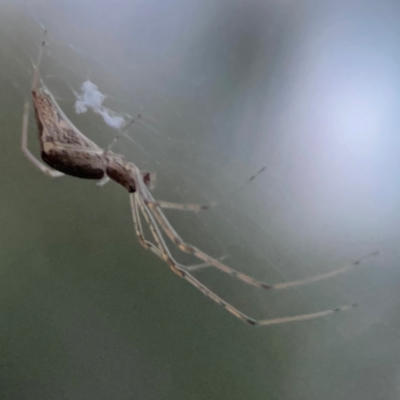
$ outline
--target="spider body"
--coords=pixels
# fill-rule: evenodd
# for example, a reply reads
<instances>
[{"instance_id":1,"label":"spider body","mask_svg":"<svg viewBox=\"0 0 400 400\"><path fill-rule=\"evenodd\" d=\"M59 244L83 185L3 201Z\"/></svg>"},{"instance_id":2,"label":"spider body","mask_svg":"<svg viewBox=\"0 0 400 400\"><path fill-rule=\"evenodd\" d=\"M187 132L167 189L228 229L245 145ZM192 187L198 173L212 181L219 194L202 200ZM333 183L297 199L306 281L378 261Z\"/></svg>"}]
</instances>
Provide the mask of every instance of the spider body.
<instances>
[{"instance_id":1,"label":"spider body","mask_svg":"<svg viewBox=\"0 0 400 400\"><path fill-rule=\"evenodd\" d=\"M236 317L251 325L270 325L315 319L350 309L356 305L344 305L337 308L286 317L256 320L250 317L220 297L193 276L193 271L209 267L214 268L248 285L262 289L279 290L306 285L333 277L363 265L363 261L369 257L376 256L378 252L371 253L347 265L332 271L293 281L274 284L266 284L255 279L226 265L222 261L209 255L195 246L184 241L175 230L161 209L170 209L192 211L208 210L210 206L194 204L180 204L155 200L149 190L154 182L153 174L141 171L134 163L125 161L124 157L108 149L104 150L88 138L74 126L61 109L53 96L40 80L38 68L45 43L43 41L35 69L31 91L36 122L38 130L42 159L47 165L38 160L29 150L27 144L29 109L29 102L25 102L23 118L22 139L22 151L31 162L46 175L54 178L66 175L85 179L100 180L100 184L105 183L109 178L125 188L129 193L134 228L140 244L166 262L172 271ZM164 235L183 252L188 253L201 260L202 264L187 266L175 260L165 240ZM145 219L154 241L146 240L142 225L142 218ZM264 168L248 180L253 180Z\"/></svg>"},{"instance_id":2,"label":"spider body","mask_svg":"<svg viewBox=\"0 0 400 400\"><path fill-rule=\"evenodd\" d=\"M41 87L32 91L34 113L38 129L42 160L48 165L54 169L67 175L84 179L99 180L108 177L124 187L128 192L132 193L136 191L136 184L131 172L129 172L129 165L122 156L111 151L102 149L89 139L76 128L60 108L51 93L42 83ZM144 172L142 176L144 182L148 187L152 181L149 173Z\"/></svg>"}]
</instances>

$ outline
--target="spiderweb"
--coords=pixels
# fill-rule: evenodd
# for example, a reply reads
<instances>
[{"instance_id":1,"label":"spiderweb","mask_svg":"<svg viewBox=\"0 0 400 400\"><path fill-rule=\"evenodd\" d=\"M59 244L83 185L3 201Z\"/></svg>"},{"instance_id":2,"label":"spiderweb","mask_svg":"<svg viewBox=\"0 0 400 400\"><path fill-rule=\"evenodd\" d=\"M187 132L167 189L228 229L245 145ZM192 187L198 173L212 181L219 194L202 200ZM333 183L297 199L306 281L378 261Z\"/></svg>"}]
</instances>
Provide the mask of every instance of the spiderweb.
<instances>
[{"instance_id":1,"label":"spiderweb","mask_svg":"<svg viewBox=\"0 0 400 400\"><path fill-rule=\"evenodd\" d=\"M323 164L323 157L306 149L319 124L300 120L302 99L291 105L287 95L295 92L298 77L292 77L290 51L277 48L276 38L286 34L278 31L273 21L267 28L258 12L264 11L261 5L237 10L235 15L225 15L222 8L191 3L179 8L175 16L150 25L153 4L142 5L138 16L135 7L116 1L115 10L106 15L94 3L81 13L77 4L73 8L64 2L49 4L37 0L25 10L19 2L10 3L9 12L20 23L13 25L2 22L0 30L7 30L9 42L1 44L3 53L13 58L13 84L23 97L29 95L31 72L43 34L42 24L48 29L47 45L41 68L41 76L71 120L101 147L107 147L118 133L118 129L138 114L143 115L112 148L143 169L157 172L156 198L175 202L208 204L217 201L219 206L206 213L196 214L174 212L167 214L183 238L215 256L228 255L227 263L234 268L267 280L278 281L297 278L331 269L372 250L373 237L367 235L360 239L365 231L360 215L354 217L354 209L346 209L346 201L328 199L331 191L349 189L351 183L324 189L315 173L318 163L309 162L312 155ZM222 289L240 303L249 305L258 300L262 310L270 309L262 295L228 284L229 278L214 271L206 271L200 276L215 290ZM242 189L242 183L264 165L266 172ZM281 295L273 307L284 304L282 310L293 312L292 302L284 303ZM342 226L341 218L351 218L360 224ZM219 29L205 33L204 26L215 26ZM354 191L349 196L356 203L360 195ZM242 11L246 13L246 23L240 24ZM287 103L291 108L289 117L284 114ZM363 195L374 189L365 184ZM186 255L179 255L183 261L194 261ZM301 134L296 124L303 124ZM333 305L328 295L327 306ZM232 21L239 22L232 30Z\"/></svg>"}]
</instances>

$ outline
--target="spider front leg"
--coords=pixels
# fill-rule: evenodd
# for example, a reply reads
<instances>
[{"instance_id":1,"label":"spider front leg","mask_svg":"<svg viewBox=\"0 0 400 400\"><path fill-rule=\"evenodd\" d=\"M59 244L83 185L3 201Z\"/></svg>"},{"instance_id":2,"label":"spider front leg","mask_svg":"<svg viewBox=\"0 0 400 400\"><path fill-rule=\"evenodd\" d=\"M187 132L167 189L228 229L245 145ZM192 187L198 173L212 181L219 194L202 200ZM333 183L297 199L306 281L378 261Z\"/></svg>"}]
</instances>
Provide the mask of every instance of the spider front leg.
<instances>
[{"instance_id":1,"label":"spider front leg","mask_svg":"<svg viewBox=\"0 0 400 400\"><path fill-rule=\"evenodd\" d=\"M257 321L245 315L230 304L221 298L196 279L180 264L174 260L151 213L136 192L130 195L135 227L137 230L136 232L141 242L144 242L145 248L149 245L156 247L152 243L145 240L138 213L138 205L139 205L153 236L159 247L159 255L170 267L173 272L190 283L192 285L202 292L206 296L225 308L232 314L243 321L252 325L256 325Z\"/></svg>"},{"instance_id":2,"label":"spider front leg","mask_svg":"<svg viewBox=\"0 0 400 400\"><path fill-rule=\"evenodd\" d=\"M30 161L41 171L46 175L55 178L60 177L65 175L58 171L52 169L47 166L38 159L32 154L28 148L28 131L29 109L29 103L30 102L26 101L24 107L23 119L22 128L22 143L21 147L22 151L25 155L29 161Z\"/></svg>"},{"instance_id":3,"label":"spider front leg","mask_svg":"<svg viewBox=\"0 0 400 400\"><path fill-rule=\"evenodd\" d=\"M218 260L210 256L196 247L184 241L174 229L162 211L160 207L148 191L143 185L139 185L138 187L142 194L144 199L144 203L148 206L157 221L163 230L173 243L182 251L191 254L207 263L211 267L215 268L248 284L257 287L265 289L274 289L279 290L301 286L328 279L340 274L345 273L357 267L361 267L364 265L363 261L369 258L377 256L380 253L377 251L366 255L353 262L329 272L315 275L307 278L286 282L274 284L268 284L255 279L230 267Z\"/></svg>"},{"instance_id":4,"label":"spider front leg","mask_svg":"<svg viewBox=\"0 0 400 400\"><path fill-rule=\"evenodd\" d=\"M167 209L171 209L183 211L190 211L197 212L205 210L208 210L216 204L213 203L208 205L194 204L183 204L170 202L160 200L154 201L144 200L147 205L159 206L160 208Z\"/></svg>"},{"instance_id":5,"label":"spider front leg","mask_svg":"<svg viewBox=\"0 0 400 400\"><path fill-rule=\"evenodd\" d=\"M159 248L149 241L145 239L138 208L134 195L130 195L130 202L134 226L136 234L140 244L146 249L150 250L155 253L158 257L163 258L162 253Z\"/></svg>"},{"instance_id":6,"label":"spider front leg","mask_svg":"<svg viewBox=\"0 0 400 400\"><path fill-rule=\"evenodd\" d=\"M134 226L136 234L140 243L143 247L152 251L158 256L164 260L158 236L152 225L146 212L145 207L138 197L138 193L134 193L130 195L130 202L132 213ZM145 238L141 222L140 213L138 207L139 206L142 213L151 231L154 240L158 243L158 247L151 242L145 239ZM193 271L202 269L210 266L208 262L203 262L203 263L186 266L179 264L183 268L188 271ZM219 261L224 259L228 256L220 256Z\"/></svg>"},{"instance_id":7,"label":"spider front leg","mask_svg":"<svg viewBox=\"0 0 400 400\"><path fill-rule=\"evenodd\" d=\"M145 199L146 204L150 204L157 205L161 208L166 209L173 209L177 210L198 212L204 210L208 210L213 207L218 206L219 202L214 201L207 204L181 204L158 200L156 201L153 199L152 201ZM254 174L249 178L237 189L236 189L235 193L244 188L248 184L258 177L262 173L267 169L264 165L259 171Z\"/></svg>"},{"instance_id":8,"label":"spider front leg","mask_svg":"<svg viewBox=\"0 0 400 400\"><path fill-rule=\"evenodd\" d=\"M137 204L139 204L154 237L159 246L162 257L170 267L173 272L184 279L200 291L206 296L225 309L237 318L251 325L258 325L262 326L282 324L291 322L302 321L321 318L334 313L351 309L354 305L345 305L334 309L330 309L311 313L297 315L293 316L259 320L251 318L228 302L220 297L195 278L186 268L174 260L165 242L154 218L151 212L144 203L141 197L137 193L131 194L134 204L135 210L138 211Z\"/></svg>"},{"instance_id":9,"label":"spider front leg","mask_svg":"<svg viewBox=\"0 0 400 400\"><path fill-rule=\"evenodd\" d=\"M143 204L146 209L148 207L152 214L160 225L162 229L173 243L182 251L192 254L196 257L204 261L206 265L202 265L203 268L209 267L213 267L250 285L266 289L270 289L272 285L267 285L247 275L237 271L229 267L218 260L212 257L193 246L184 242L182 239L172 226L160 208L159 202L156 201L143 183L139 179L135 179L138 183L137 188ZM140 176L140 171L136 166L132 164L132 174L137 177Z\"/></svg>"}]
</instances>

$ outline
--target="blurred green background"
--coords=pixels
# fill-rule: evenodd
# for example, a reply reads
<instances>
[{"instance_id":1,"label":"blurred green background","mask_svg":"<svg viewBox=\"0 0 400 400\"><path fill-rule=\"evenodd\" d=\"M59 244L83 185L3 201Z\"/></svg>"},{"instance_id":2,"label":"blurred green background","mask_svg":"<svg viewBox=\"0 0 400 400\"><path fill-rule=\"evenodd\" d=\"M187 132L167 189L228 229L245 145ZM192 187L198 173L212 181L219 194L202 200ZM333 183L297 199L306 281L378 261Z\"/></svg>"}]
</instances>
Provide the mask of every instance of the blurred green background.
<instances>
[{"instance_id":1,"label":"blurred green background","mask_svg":"<svg viewBox=\"0 0 400 400\"><path fill-rule=\"evenodd\" d=\"M0 4L0 366L0 399L172 399L176 400L225 399L398 399L400 391L399 199L400 7L396 1L365 2L178 0L167 2L117 0L113 1L3 0ZM182 236L216 257L227 253L229 266L271 283L327 272L378 249L380 256L348 274L318 284L278 293L261 292L211 270L196 274L204 283L252 316L265 318L292 315L358 302L359 308L323 319L258 329L241 323L169 271L168 266L138 245L132 224L127 192L113 183L99 189L93 182L66 177L54 181L41 174L19 151L23 102L29 95L33 67L43 35L41 24L47 27L49 37L40 74L72 121L89 137L104 148L117 134L94 113L75 114L73 92L88 78L107 95L106 106L119 113L144 116L114 148L141 168L157 172L156 198L182 202L222 202L208 213L195 215L176 212L167 213ZM268 170L244 190L241 184L264 164ZM37 154L37 131L30 115L30 148ZM186 255L179 260L194 262Z\"/></svg>"}]
</instances>

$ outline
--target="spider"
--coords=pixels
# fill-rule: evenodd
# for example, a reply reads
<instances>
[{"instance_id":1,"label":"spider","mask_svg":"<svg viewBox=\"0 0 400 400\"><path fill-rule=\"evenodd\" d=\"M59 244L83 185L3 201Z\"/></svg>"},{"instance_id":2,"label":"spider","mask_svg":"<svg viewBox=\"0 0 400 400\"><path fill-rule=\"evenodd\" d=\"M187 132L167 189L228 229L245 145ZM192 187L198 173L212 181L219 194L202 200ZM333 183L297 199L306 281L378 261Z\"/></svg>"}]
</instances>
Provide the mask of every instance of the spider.
<instances>
[{"instance_id":1,"label":"spider","mask_svg":"<svg viewBox=\"0 0 400 400\"><path fill-rule=\"evenodd\" d=\"M249 285L264 289L277 290L300 286L327 279L346 272L362 264L365 259L378 254L378 252L371 253L350 264L329 272L290 282L273 284L266 284L227 266L222 259L217 259L207 254L198 248L184 241L170 223L162 210L167 208L181 210L198 211L208 209L209 206L193 204L180 204L155 200L148 188L154 183L153 175L142 171L132 162L125 161L124 157L111 151L110 146L106 149L102 149L77 129L63 112L52 94L39 77L39 68L45 43L43 39L34 71L31 91L35 118L39 135L42 162L31 153L27 146L28 136L29 101L25 101L22 125L22 151L31 162L46 175L55 178L65 175L86 179L98 180L101 185L110 179L121 185L128 191L135 232L141 245L165 261L174 273L185 280L236 317L249 324L263 326L315 319L352 308L356 304L310 313L271 319L253 319L220 297L195 278L193 271L208 267L213 267ZM204 263L186 267L174 259L165 241L163 233L183 252L192 254ZM142 215L150 230L154 243L145 238L141 217ZM133 120L125 126L124 130L135 121Z\"/></svg>"}]
</instances>

